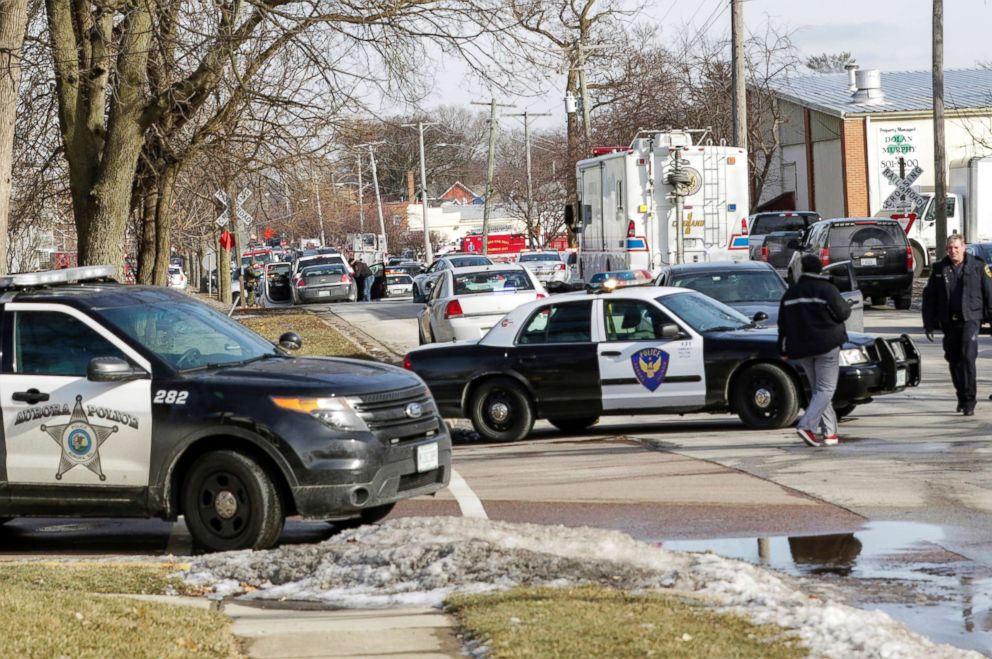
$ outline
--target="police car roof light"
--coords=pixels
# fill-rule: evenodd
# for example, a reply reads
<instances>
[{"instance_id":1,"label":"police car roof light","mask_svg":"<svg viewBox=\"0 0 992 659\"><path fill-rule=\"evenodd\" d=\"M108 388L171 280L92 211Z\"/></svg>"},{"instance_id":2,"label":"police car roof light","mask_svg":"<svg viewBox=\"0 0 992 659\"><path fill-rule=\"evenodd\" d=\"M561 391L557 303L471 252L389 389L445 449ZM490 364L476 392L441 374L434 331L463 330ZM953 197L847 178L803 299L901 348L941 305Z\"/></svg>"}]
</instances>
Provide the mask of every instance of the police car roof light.
<instances>
[{"instance_id":1,"label":"police car roof light","mask_svg":"<svg viewBox=\"0 0 992 659\"><path fill-rule=\"evenodd\" d=\"M0 277L0 288L32 287L65 284L76 282L94 281L112 279L116 272L116 267L107 265L86 266L28 273L18 273Z\"/></svg>"}]
</instances>

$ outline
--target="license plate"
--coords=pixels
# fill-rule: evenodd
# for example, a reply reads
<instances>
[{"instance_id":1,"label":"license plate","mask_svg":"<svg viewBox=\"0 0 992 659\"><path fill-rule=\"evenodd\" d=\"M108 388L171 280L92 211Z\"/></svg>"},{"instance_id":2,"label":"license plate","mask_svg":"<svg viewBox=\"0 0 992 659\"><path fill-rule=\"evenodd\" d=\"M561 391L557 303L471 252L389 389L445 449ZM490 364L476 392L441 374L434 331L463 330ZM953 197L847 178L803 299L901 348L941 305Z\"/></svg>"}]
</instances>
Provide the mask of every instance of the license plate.
<instances>
[{"instance_id":1,"label":"license plate","mask_svg":"<svg viewBox=\"0 0 992 659\"><path fill-rule=\"evenodd\" d=\"M896 376L896 387L902 387L906 386L907 380L907 374L906 370L898 370Z\"/></svg>"},{"instance_id":2,"label":"license plate","mask_svg":"<svg viewBox=\"0 0 992 659\"><path fill-rule=\"evenodd\" d=\"M877 266L877 258L862 258L860 261L861 266Z\"/></svg>"},{"instance_id":3,"label":"license plate","mask_svg":"<svg viewBox=\"0 0 992 659\"><path fill-rule=\"evenodd\" d=\"M330 295L330 291L322 290L323 291L318 291L318 296L321 297L325 297Z\"/></svg>"},{"instance_id":4,"label":"license plate","mask_svg":"<svg viewBox=\"0 0 992 659\"><path fill-rule=\"evenodd\" d=\"M416 460L417 472L427 472L438 468L438 443L430 443L432 444L421 445L417 447Z\"/></svg>"}]
</instances>

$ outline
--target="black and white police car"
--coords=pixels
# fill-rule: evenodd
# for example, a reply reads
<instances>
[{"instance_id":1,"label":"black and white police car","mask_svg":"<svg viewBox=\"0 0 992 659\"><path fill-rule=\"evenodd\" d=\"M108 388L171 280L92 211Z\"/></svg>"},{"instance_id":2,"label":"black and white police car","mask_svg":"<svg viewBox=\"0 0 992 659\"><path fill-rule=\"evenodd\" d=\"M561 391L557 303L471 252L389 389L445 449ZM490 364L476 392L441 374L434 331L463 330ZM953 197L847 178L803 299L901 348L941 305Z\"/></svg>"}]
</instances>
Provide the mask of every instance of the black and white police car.
<instances>
[{"instance_id":1,"label":"black and white police car","mask_svg":"<svg viewBox=\"0 0 992 659\"><path fill-rule=\"evenodd\" d=\"M376 521L388 514L397 500L438 491L450 480L450 436L424 383L412 373L378 363L336 358L293 358L283 350L301 347L298 335L285 333L278 347L191 297L165 288L121 285L112 281L113 267L96 266L0 277L0 328L3 332L0 383L3 434L0 443L0 522L19 516L183 517L197 546L212 551L274 546L288 514L351 525Z\"/></svg>"},{"instance_id":2,"label":"black and white police car","mask_svg":"<svg viewBox=\"0 0 992 659\"><path fill-rule=\"evenodd\" d=\"M776 329L762 327L731 308L698 292L675 287L628 287L604 293L573 293L525 304L510 312L480 340L425 346L407 353L403 365L421 376L428 385L443 416L469 418L480 435L491 441L513 441L527 437L536 418L545 418L563 431L577 431L593 425L601 415L708 412L737 414L748 427L766 429L789 426L811 394L808 381L798 364L779 357ZM885 339L852 332L842 350L840 374L834 405L841 417L876 396L918 385L921 376L920 355L909 336Z\"/></svg>"}]
</instances>

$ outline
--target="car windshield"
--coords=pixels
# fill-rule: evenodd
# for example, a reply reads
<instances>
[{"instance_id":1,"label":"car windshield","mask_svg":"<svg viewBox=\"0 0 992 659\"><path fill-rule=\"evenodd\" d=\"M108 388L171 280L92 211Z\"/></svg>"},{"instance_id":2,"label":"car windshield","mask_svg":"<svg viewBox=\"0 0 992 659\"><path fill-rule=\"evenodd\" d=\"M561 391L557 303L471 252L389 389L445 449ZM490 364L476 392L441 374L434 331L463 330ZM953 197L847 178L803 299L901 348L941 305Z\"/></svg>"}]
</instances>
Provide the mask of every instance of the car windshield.
<instances>
[{"instance_id":1,"label":"car windshield","mask_svg":"<svg viewBox=\"0 0 992 659\"><path fill-rule=\"evenodd\" d=\"M323 257L314 257L299 261L298 266L301 270L307 268L315 266L338 265L343 265L343 259L339 256L325 256Z\"/></svg>"},{"instance_id":2,"label":"car windshield","mask_svg":"<svg viewBox=\"0 0 992 659\"><path fill-rule=\"evenodd\" d=\"M786 289L785 281L774 271L748 271L674 274L671 279L670 285L694 290L726 304L749 302L779 302Z\"/></svg>"},{"instance_id":3,"label":"car windshield","mask_svg":"<svg viewBox=\"0 0 992 659\"><path fill-rule=\"evenodd\" d=\"M178 370L185 371L244 363L283 355L274 345L237 322L201 303L176 299L159 302L145 302L131 306L104 309L98 313L109 323Z\"/></svg>"},{"instance_id":4,"label":"car windshield","mask_svg":"<svg viewBox=\"0 0 992 659\"><path fill-rule=\"evenodd\" d=\"M450 257L449 260L453 267L469 267L491 265L491 261L488 257L480 256L464 256L462 257Z\"/></svg>"},{"instance_id":5,"label":"car windshield","mask_svg":"<svg viewBox=\"0 0 992 659\"><path fill-rule=\"evenodd\" d=\"M267 273L271 276L277 276L282 275L289 274L291 267L287 262L286 264L281 264L269 266Z\"/></svg>"},{"instance_id":6,"label":"car windshield","mask_svg":"<svg viewBox=\"0 0 992 659\"><path fill-rule=\"evenodd\" d=\"M518 262L522 263L527 262L548 261L555 262L561 262L560 256L556 253L528 253L526 254L521 254L519 258Z\"/></svg>"},{"instance_id":7,"label":"car windshield","mask_svg":"<svg viewBox=\"0 0 992 659\"><path fill-rule=\"evenodd\" d=\"M724 304L699 293L694 292L678 293L660 297L656 300L688 324L698 333L704 333L712 331L728 331L741 329L752 326L751 321L739 312Z\"/></svg>"},{"instance_id":8,"label":"car windshield","mask_svg":"<svg viewBox=\"0 0 992 659\"><path fill-rule=\"evenodd\" d=\"M305 278L345 274L345 269L343 265L319 265L304 268L302 272L302 277Z\"/></svg>"},{"instance_id":9,"label":"car windshield","mask_svg":"<svg viewBox=\"0 0 992 659\"><path fill-rule=\"evenodd\" d=\"M755 218L750 229L750 235L762 235L777 231L800 231L817 218L808 218L795 214L788 215L775 215L759 216Z\"/></svg>"},{"instance_id":10,"label":"car windshield","mask_svg":"<svg viewBox=\"0 0 992 659\"><path fill-rule=\"evenodd\" d=\"M511 293L520 290L534 290L534 286L526 274L518 270L496 270L492 271L454 274L454 295L466 295L480 293Z\"/></svg>"},{"instance_id":11,"label":"car windshield","mask_svg":"<svg viewBox=\"0 0 992 659\"><path fill-rule=\"evenodd\" d=\"M890 222L888 223L847 223L835 225L831 228L829 241L831 247L841 247L870 248L890 246L905 246L907 241L904 231L898 223Z\"/></svg>"}]
</instances>

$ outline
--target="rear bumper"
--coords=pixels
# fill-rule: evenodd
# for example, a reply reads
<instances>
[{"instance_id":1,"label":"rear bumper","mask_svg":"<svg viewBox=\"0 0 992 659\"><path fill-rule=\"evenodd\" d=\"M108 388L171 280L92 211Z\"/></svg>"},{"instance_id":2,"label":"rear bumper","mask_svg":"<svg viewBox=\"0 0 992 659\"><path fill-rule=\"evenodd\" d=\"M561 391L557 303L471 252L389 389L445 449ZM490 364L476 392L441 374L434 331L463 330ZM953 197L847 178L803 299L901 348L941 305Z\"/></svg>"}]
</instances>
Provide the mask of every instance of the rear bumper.
<instances>
[{"instance_id":1,"label":"rear bumper","mask_svg":"<svg viewBox=\"0 0 992 659\"><path fill-rule=\"evenodd\" d=\"M855 273L859 288L865 296L880 295L898 295L911 294L913 275L909 273L894 275L866 275ZM834 283L840 285L846 284L846 277L839 279L835 279Z\"/></svg>"},{"instance_id":2,"label":"rear bumper","mask_svg":"<svg viewBox=\"0 0 992 659\"><path fill-rule=\"evenodd\" d=\"M348 299L351 294L351 286L343 286L332 288L319 288L308 290L303 290L297 289L297 296L300 301L307 302L319 302L336 301Z\"/></svg>"}]
</instances>

